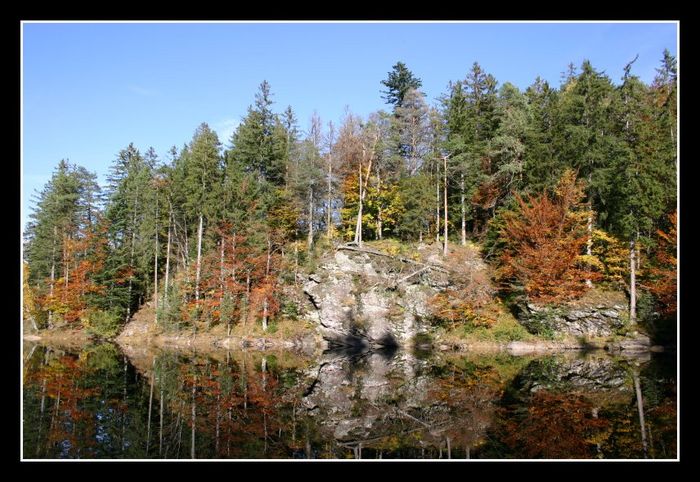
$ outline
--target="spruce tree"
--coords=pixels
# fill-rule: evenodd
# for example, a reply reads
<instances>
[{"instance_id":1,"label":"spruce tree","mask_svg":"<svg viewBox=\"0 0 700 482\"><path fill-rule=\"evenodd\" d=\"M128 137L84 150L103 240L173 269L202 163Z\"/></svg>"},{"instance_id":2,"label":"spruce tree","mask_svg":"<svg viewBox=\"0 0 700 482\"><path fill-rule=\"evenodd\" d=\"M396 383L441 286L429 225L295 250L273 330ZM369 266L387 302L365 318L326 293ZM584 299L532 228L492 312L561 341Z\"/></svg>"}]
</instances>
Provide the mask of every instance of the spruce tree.
<instances>
[{"instance_id":1,"label":"spruce tree","mask_svg":"<svg viewBox=\"0 0 700 482\"><path fill-rule=\"evenodd\" d=\"M404 63L399 61L392 67L392 71L388 72L388 77L380 82L388 89L381 92L385 94L384 98L388 104L391 104L395 109L402 106L407 92L411 89L419 90L423 83L420 78L415 77L413 73L408 69Z\"/></svg>"}]
</instances>

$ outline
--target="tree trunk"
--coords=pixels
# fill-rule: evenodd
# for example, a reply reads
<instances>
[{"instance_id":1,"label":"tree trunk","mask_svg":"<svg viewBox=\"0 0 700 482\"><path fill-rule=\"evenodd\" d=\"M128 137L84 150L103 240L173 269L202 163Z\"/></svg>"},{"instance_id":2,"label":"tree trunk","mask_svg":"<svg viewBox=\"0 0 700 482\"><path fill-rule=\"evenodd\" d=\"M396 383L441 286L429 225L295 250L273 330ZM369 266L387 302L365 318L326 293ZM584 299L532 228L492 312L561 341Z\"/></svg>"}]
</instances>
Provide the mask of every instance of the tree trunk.
<instances>
[{"instance_id":1,"label":"tree trunk","mask_svg":"<svg viewBox=\"0 0 700 482\"><path fill-rule=\"evenodd\" d=\"M189 285L190 280L189 263L189 240L187 232L187 225L185 220L184 233L184 253L182 253L182 256L185 274L186 281Z\"/></svg>"},{"instance_id":2,"label":"tree trunk","mask_svg":"<svg viewBox=\"0 0 700 482\"><path fill-rule=\"evenodd\" d=\"M158 240L158 200L156 197L156 209L155 232L155 241L154 264L154 313L155 311L154 320L156 326L158 323Z\"/></svg>"},{"instance_id":3,"label":"tree trunk","mask_svg":"<svg viewBox=\"0 0 700 482\"><path fill-rule=\"evenodd\" d=\"M162 453L163 435L163 420L164 392L162 380L161 381L160 400L159 423L159 457Z\"/></svg>"},{"instance_id":4,"label":"tree trunk","mask_svg":"<svg viewBox=\"0 0 700 482\"><path fill-rule=\"evenodd\" d=\"M149 450L150 446L151 426L151 421L152 407L154 386L155 370L155 356L152 363L152 368L150 388L149 403L148 415L147 428L147 433L146 456L148 457Z\"/></svg>"},{"instance_id":5,"label":"tree trunk","mask_svg":"<svg viewBox=\"0 0 700 482\"><path fill-rule=\"evenodd\" d=\"M220 310L223 302L224 292L224 266L225 244L225 238L222 233L220 241L220 266L219 281L220 289L219 306Z\"/></svg>"},{"instance_id":6,"label":"tree trunk","mask_svg":"<svg viewBox=\"0 0 700 482\"><path fill-rule=\"evenodd\" d=\"M382 208L380 203L378 209L376 228L376 236L378 240L382 240L383 223L382 212ZM377 196L380 200L381 192L381 179L378 167L377 168Z\"/></svg>"},{"instance_id":7,"label":"tree trunk","mask_svg":"<svg viewBox=\"0 0 700 482\"><path fill-rule=\"evenodd\" d=\"M263 299L263 307L262 328L265 333L266 332L268 328L268 303L267 299Z\"/></svg>"},{"instance_id":8,"label":"tree trunk","mask_svg":"<svg viewBox=\"0 0 700 482\"><path fill-rule=\"evenodd\" d=\"M630 312L629 316L631 325L636 325L636 268L635 256L636 252L635 245L635 241L631 239L630 244Z\"/></svg>"},{"instance_id":9,"label":"tree trunk","mask_svg":"<svg viewBox=\"0 0 700 482\"><path fill-rule=\"evenodd\" d=\"M250 292L251 284L250 271L246 271L246 283L245 304L245 308L246 309L242 310L243 326L246 326L247 321L250 302Z\"/></svg>"},{"instance_id":10,"label":"tree trunk","mask_svg":"<svg viewBox=\"0 0 700 482\"><path fill-rule=\"evenodd\" d=\"M460 175L460 189L461 211L461 245L466 247L466 219L465 196L465 186L464 175L462 172Z\"/></svg>"},{"instance_id":11,"label":"tree trunk","mask_svg":"<svg viewBox=\"0 0 700 482\"><path fill-rule=\"evenodd\" d=\"M638 374L636 367L633 371L633 378L635 387L636 399L637 403L640 426L641 439L643 448L644 457L647 458L648 454L645 423L644 414L643 399L642 395L640 382Z\"/></svg>"},{"instance_id":12,"label":"tree trunk","mask_svg":"<svg viewBox=\"0 0 700 482\"><path fill-rule=\"evenodd\" d=\"M169 280L170 259L171 241L171 229L172 209L169 214L168 229L168 233L166 255L165 282L164 287L164 306L167 307L168 300Z\"/></svg>"},{"instance_id":13,"label":"tree trunk","mask_svg":"<svg viewBox=\"0 0 700 482\"><path fill-rule=\"evenodd\" d=\"M328 172L327 187L327 199L326 222L327 238L330 240L332 236L332 210L331 212L332 204L332 154L333 153L329 152Z\"/></svg>"},{"instance_id":14,"label":"tree trunk","mask_svg":"<svg viewBox=\"0 0 700 482\"><path fill-rule=\"evenodd\" d=\"M123 398L122 402L124 407L128 406L127 405L127 371L128 367L127 360L126 356L123 356ZM125 441L126 443L125 434L126 424L126 420L127 414L125 412L121 414L121 449L122 455L126 448Z\"/></svg>"},{"instance_id":15,"label":"tree trunk","mask_svg":"<svg viewBox=\"0 0 700 482\"><path fill-rule=\"evenodd\" d=\"M231 261L232 265L231 272L231 278L234 283L238 282L237 281L236 274L236 233L234 230L232 234L231 251Z\"/></svg>"},{"instance_id":16,"label":"tree trunk","mask_svg":"<svg viewBox=\"0 0 700 482\"><path fill-rule=\"evenodd\" d=\"M294 283L296 287L297 285L297 281L299 266L298 244L298 243L294 242L294 258L295 262L294 267Z\"/></svg>"},{"instance_id":17,"label":"tree trunk","mask_svg":"<svg viewBox=\"0 0 700 482\"><path fill-rule=\"evenodd\" d=\"M136 215L138 207L138 189L136 192L136 196L134 200L134 206L132 219L131 232L131 244L130 261L129 265L131 272L129 277L128 286L128 301L126 319L127 323L130 320L131 312L132 295L134 262L135 250L136 219Z\"/></svg>"},{"instance_id":18,"label":"tree trunk","mask_svg":"<svg viewBox=\"0 0 700 482\"><path fill-rule=\"evenodd\" d=\"M309 251L312 247L313 243L313 188L309 188L309 194L308 217L308 229L307 244Z\"/></svg>"},{"instance_id":19,"label":"tree trunk","mask_svg":"<svg viewBox=\"0 0 700 482\"><path fill-rule=\"evenodd\" d=\"M265 298L263 301L263 310L262 325L263 331L267 332L268 324L268 306L267 293L265 293ZM271 240L268 232L267 241L268 248L267 251L267 257L266 270L265 275L267 281L268 276L269 277L271 265Z\"/></svg>"},{"instance_id":20,"label":"tree trunk","mask_svg":"<svg viewBox=\"0 0 700 482\"><path fill-rule=\"evenodd\" d=\"M215 437L215 453L218 457L219 451L220 429L220 420L221 416L220 403L220 394L221 393L217 392L216 418Z\"/></svg>"},{"instance_id":21,"label":"tree trunk","mask_svg":"<svg viewBox=\"0 0 700 482\"><path fill-rule=\"evenodd\" d=\"M43 424L44 413L45 411L46 389L47 379L43 377L42 386L42 394L40 408L40 412L39 425L37 433L36 452L35 457L39 458L41 443L41 431Z\"/></svg>"},{"instance_id":22,"label":"tree trunk","mask_svg":"<svg viewBox=\"0 0 700 482\"><path fill-rule=\"evenodd\" d=\"M362 167L362 163L360 161L359 166L359 179L358 186L359 190L358 203L358 211L356 223L355 235L354 242L360 246L362 245L362 221L363 199Z\"/></svg>"},{"instance_id":23,"label":"tree trunk","mask_svg":"<svg viewBox=\"0 0 700 482\"><path fill-rule=\"evenodd\" d=\"M191 421L192 425L191 436L191 458L194 459L196 458L195 452L196 434L196 404L195 400L196 384L196 375L193 380L191 402Z\"/></svg>"},{"instance_id":24,"label":"tree trunk","mask_svg":"<svg viewBox=\"0 0 700 482\"><path fill-rule=\"evenodd\" d=\"M68 242L71 238L68 236L64 236L63 249L64 278L64 291L61 299L65 302L68 290L69 272L69 261L68 256L69 258L68 247Z\"/></svg>"},{"instance_id":25,"label":"tree trunk","mask_svg":"<svg viewBox=\"0 0 700 482\"><path fill-rule=\"evenodd\" d=\"M592 199L589 195L588 206L587 232L586 255L590 257L592 254L592 244L593 222ZM585 283L588 288L592 288L593 285L591 280L588 276L585 281ZM590 186L591 179L590 174L588 181ZM587 268L587 275L591 268Z\"/></svg>"},{"instance_id":26,"label":"tree trunk","mask_svg":"<svg viewBox=\"0 0 700 482\"><path fill-rule=\"evenodd\" d=\"M440 243L440 184L439 167L439 163L436 168L436 243Z\"/></svg>"},{"instance_id":27,"label":"tree trunk","mask_svg":"<svg viewBox=\"0 0 700 482\"><path fill-rule=\"evenodd\" d=\"M269 234L268 232L267 239L267 253L266 266L265 277L269 276L270 272L271 264L271 258L272 246L271 239Z\"/></svg>"},{"instance_id":28,"label":"tree trunk","mask_svg":"<svg viewBox=\"0 0 700 482\"><path fill-rule=\"evenodd\" d=\"M132 227L131 246L130 261L129 266L132 271L130 274L128 282L127 310L126 317L126 322L130 321L131 311L132 294L133 276L133 269L135 250L135 231Z\"/></svg>"},{"instance_id":29,"label":"tree trunk","mask_svg":"<svg viewBox=\"0 0 700 482\"><path fill-rule=\"evenodd\" d=\"M267 383L267 360L265 356L263 356L261 360L261 385L262 391L266 391Z\"/></svg>"},{"instance_id":30,"label":"tree trunk","mask_svg":"<svg viewBox=\"0 0 700 482\"><path fill-rule=\"evenodd\" d=\"M444 166L444 235L443 256L447 257L448 249L448 213L447 190L447 156L443 156Z\"/></svg>"},{"instance_id":31,"label":"tree trunk","mask_svg":"<svg viewBox=\"0 0 700 482\"><path fill-rule=\"evenodd\" d=\"M203 215L200 213L199 220L198 236L197 253L196 269L195 292L195 297L198 301L200 297L199 285L200 281L201 269L201 252L202 242L203 220Z\"/></svg>"},{"instance_id":32,"label":"tree trunk","mask_svg":"<svg viewBox=\"0 0 700 482\"><path fill-rule=\"evenodd\" d=\"M377 139L375 138L369 158L366 175L363 184L362 167L362 160L364 160L367 155L367 150L364 145L362 149L362 157L359 166L359 204L355 238L355 242L360 246L362 246L362 219L363 203L365 198L372 166L374 152L373 151L376 145Z\"/></svg>"},{"instance_id":33,"label":"tree trunk","mask_svg":"<svg viewBox=\"0 0 700 482\"><path fill-rule=\"evenodd\" d=\"M52 261L50 279L50 297L53 298L54 291L55 277L55 258L56 244L57 230L57 226L54 226L53 231ZM53 310L49 310L48 319L48 325L51 329L53 325Z\"/></svg>"}]
</instances>

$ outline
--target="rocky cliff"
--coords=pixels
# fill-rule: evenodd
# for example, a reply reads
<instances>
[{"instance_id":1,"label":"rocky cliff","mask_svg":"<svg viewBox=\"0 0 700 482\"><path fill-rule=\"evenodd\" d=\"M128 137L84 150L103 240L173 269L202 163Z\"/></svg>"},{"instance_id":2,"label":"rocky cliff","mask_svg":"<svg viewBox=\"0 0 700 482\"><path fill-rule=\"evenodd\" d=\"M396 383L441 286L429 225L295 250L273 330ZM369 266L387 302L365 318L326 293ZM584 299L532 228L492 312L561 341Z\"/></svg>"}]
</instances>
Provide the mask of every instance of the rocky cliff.
<instances>
[{"instance_id":1,"label":"rocky cliff","mask_svg":"<svg viewBox=\"0 0 700 482\"><path fill-rule=\"evenodd\" d=\"M415 336L426 331L425 319L429 316L428 300L450 284L448 272L437 256L425 256L425 262L393 256L368 249L353 248L348 246L340 248L322 258L317 269L307 277L304 287L304 292L309 302L306 318L318 324L321 335L332 345L371 346L408 345Z\"/></svg>"}]
</instances>

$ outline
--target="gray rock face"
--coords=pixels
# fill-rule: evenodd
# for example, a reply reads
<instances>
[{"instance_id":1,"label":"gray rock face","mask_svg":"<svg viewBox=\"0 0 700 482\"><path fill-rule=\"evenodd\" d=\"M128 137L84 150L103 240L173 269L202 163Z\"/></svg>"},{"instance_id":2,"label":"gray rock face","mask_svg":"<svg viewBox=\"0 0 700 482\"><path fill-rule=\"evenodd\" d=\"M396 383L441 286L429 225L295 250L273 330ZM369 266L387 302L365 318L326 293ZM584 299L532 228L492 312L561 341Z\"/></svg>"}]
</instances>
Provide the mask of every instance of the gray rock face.
<instances>
[{"instance_id":1,"label":"gray rock face","mask_svg":"<svg viewBox=\"0 0 700 482\"><path fill-rule=\"evenodd\" d=\"M527 308L520 313L519 320L528 330L534 333L541 333L546 330L565 333L576 336L593 336L597 337L610 336L623 326L622 314L627 312L626 307L619 305L603 305L568 307L564 305L555 308L543 307L528 303Z\"/></svg>"},{"instance_id":2,"label":"gray rock face","mask_svg":"<svg viewBox=\"0 0 700 482\"><path fill-rule=\"evenodd\" d=\"M382 258L369 254L339 250L328 256L317 270L308 277L303 289L310 303L306 315L309 320L318 324L322 336L331 343L351 345L368 345L407 344L416 334L424 331L422 319L429 314L428 300L450 283L445 274L432 270L427 270L404 281L404 277L420 268L388 258Z\"/></svg>"},{"instance_id":3,"label":"gray rock face","mask_svg":"<svg viewBox=\"0 0 700 482\"><path fill-rule=\"evenodd\" d=\"M539 390L545 389L549 390L565 388L569 390L576 388L591 392L610 391L616 391L631 392L631 380L625 368L625 364L608 357L585 357L587 358L569 359L564 358L535 360L520 374L520 388L527 392L533 393Z\"/></svg>"},{"instance_id":4,"label":"gray rock face","mask_svg":"<svg viewBox=\"0 0 700 482\"><path fill-rule=\"evenodd\" d=\"M403 411L424 406L430 383L429 377L415 374L424 370L426 363L416 359L407 352L403 352L393 359L385 354L365 351L362 355L346 356L331 353L325 354L319 365L308 372L309 379L314 379L312 388L307 391L302 399L302 406L312 415L322 414L322 423L332 432L335 439L342 442L358 439L364 439L390 429L387 423L387 414L398 404Z\"/></svg>"},{"instance_id":5,"label":"gray rock face","mask_svg":"<svg viewBox=\"0 0 700 482\"><path fill-rule=\"evenodd\" d=\"M651 345L650 338L645 335L638 334L627 339L620 341L610 343L605 347L610 351L625 351L629 352L644 351L650 350Z\"/></svg>"}]
</instances>

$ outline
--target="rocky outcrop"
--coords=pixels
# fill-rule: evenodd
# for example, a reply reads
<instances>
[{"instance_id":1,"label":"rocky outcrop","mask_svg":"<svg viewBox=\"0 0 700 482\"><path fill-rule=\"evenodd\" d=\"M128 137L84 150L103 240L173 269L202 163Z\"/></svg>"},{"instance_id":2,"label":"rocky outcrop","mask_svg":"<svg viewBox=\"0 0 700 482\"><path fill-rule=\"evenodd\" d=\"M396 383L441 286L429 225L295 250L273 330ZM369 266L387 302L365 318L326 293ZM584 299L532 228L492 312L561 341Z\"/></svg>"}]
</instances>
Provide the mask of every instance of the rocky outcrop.
<instances>
[{"instance_id":1,"label":"rocky outcrop","mask_svg":"<svg viewBox=\"0 0 700 482\"><path fill-rule=\"evenodd\" d=\"M611 342L605 345L607 350L613 352L646 352L651 350L651 342L649 337L645 335L637 334L629 336L625 339ZM655 351L663 351L663 347L655 347Z\"/></svg>"},{"instance_id":2,"label":"rocky outcrop","mask_svg":"<svg viewBox=\"0 0 700 482\"><path fill-rule=\"evenodd\" d=\"M553 307L549 306L539 306L530 302L521 307L518 314L518 319L532 334L546 334L547 332L562 333L575 336L590 337L605 337L613 335L624 326L624 318L628 315L627 306L622 297L615 293L602 296L598 293L595 297L591 296L570 304L564 304Z\"/></svg>"},{"instance_id":3,"label":"rocky outcrop","mask_svg":"<svg viewBox=\"0 0 700 482\"><path fill-rule=\"evenodd\" d=\"M306 317L317 324L322 335L331 345L371 346L406 345L419 333L425 332L423 319L429 315L428 300L450 283L445 270L436 265L423 264L388 256L340 249L323 258L320 267L308 276L303 288L309 303Z\"/></svg>"},{"instance_id":4,"label":"rocky outcrop","mask_svg":"<svg viewBox=\"0 0 700 482\"><path fill-rule=\"evenodd\" d=\"M599 390L617 390L630 387L625 385L629 378L623 365L608 357L589 358L562 360L538 360L532 363L521 375L524 381L524 386L530 393L542 389L552 389L565 387L569 389L576 387L592 391Z\"/></svg>"}]
</instances>

